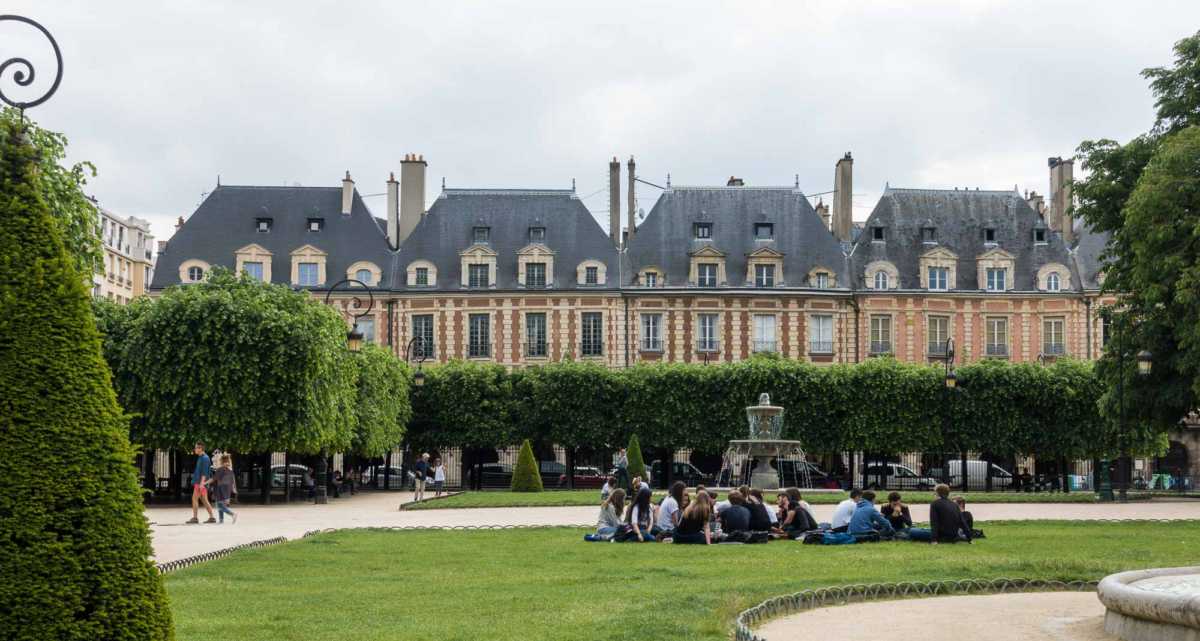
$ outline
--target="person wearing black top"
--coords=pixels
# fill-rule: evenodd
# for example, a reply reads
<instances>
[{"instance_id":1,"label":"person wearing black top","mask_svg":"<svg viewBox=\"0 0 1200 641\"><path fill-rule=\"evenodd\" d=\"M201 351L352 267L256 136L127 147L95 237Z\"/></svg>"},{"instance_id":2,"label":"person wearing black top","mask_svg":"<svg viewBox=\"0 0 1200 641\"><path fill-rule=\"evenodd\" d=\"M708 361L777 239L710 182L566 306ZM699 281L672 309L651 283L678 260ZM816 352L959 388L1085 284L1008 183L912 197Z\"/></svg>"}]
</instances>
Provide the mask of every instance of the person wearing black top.
<instances>
[{"instance_id":1,"label":"person wearing black top","mask_svg":"<svg viewBox=\"0 0 1200 641\"><path fill-rule=\"evenodd\" d=\"M770 530L771 526L771 522L767 506L764 505L761 499L761 492L757 490L751 490L750 495L747 500L746 506L750 512L749 530L755 532L766 532Z\"/></svg>"},{"instance_id":2,"label":"person wearing black top","mask_svg":"<svg viewBox=\"0 0 1200 641\"><path fill-rule=\"evenodd\" d=\"M751 513L745 504L745 500L739 491L735 490L729 493L728 498L730 506L720 512L719 517L722 531L727 534L738 532L746 532L751 530L750 525Z\"/></svg>"},{"instance_id":3,"label":"person wearing black top","mask_svg":"<svg viewBox=\"0 0 1200 641\"><path fill-rule=\"evenodd\" d=\"M902 502L901 495L897 492L891 492L888 496L888 503L882 507L881 511L882 515L886 518L894 530L898 531L908 529L912 527L912 522L909 507Z\"/></svg>"},{"instance_id":4,"label":"person wearing black top","mask_svg":"<svg viewBox=\"0 0 1200 641\"><path fill-rule=\"evenodd\" d=\"M954 543L959 540L963 522L962 514L957 504L949 499L949 487L944 484L938 484L935 489L938 498L930 504L930 528L932 532L932 543L936 544L940 542ZM970 544L970 531L963 537Z\"/></svg>"},{"instance_id":5,"label":"person wearing black top","mask_svg":"<svg viewBox=\"0 0 1200 641\"><path fill-rule=\"evenodd\" d=\"M711 501L706 493L702 491L698 491L695 499L683 511L672 538L675 544L709 544L711 540L711 532L709 528L709 523L712 513Z\"/></svg>"},{"instance_id":6,"label":"person wearing black top","mask_svg":"<svg viewBox=\"0 0 1200 641\"><path fill-rule=\"evenodd\" d=\"M966 510L966 505L965 498L957 495L953 500L959 508L962 516L962 528L968 537L971 537L974 529L974 521L972 513Z\"/></svg>"}]
</instances>

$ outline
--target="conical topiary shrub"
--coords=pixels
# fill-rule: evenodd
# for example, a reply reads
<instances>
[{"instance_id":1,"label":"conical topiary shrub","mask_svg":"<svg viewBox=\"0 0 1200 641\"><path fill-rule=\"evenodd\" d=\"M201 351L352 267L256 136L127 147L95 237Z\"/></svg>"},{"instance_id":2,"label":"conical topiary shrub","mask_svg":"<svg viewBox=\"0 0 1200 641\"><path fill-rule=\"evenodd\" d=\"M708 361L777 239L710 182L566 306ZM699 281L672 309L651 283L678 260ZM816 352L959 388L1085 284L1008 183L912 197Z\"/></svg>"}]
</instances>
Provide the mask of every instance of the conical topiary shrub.
<instances>
[{"instance_id":1,"label":"conical topiary shrub","mask_svg":"<svg viewBox=\"0 0 1200 641\"><path fill-rule=\"evenodd\" d=\"M646 474L646 468L636 434L632 434L627 450L628 472L631 483L633 478L639 477L645 482L649 483Z\"/></svg>"},{"instance_id":2,"label":"conical topiary shrub","mask_svg":"<svg viewBox=\"0 0 1200 641\"><path fill-rule=\"evenodd\" d=\"M162 640L174 638L169 608L160 576L150 559L151 547L128 436L128 421L117 404L81 273L74 268L41 194L34 152L15 123L0 124L0 576L0 638L9 641L78 640Z\"/></svg>"},{"instance_id":3,"label":"conical topiary shrub","mask_svg":"<svg viewBox=\"0 0 1200 641\"><path fill-rule=\"evenodd\" d=\"M515 492L541 492L544 488L538 467L538 463L533 453L530 442L526 439L520 449L517 462L512 475L511 490Z\"/></svg>"}]
</instances>

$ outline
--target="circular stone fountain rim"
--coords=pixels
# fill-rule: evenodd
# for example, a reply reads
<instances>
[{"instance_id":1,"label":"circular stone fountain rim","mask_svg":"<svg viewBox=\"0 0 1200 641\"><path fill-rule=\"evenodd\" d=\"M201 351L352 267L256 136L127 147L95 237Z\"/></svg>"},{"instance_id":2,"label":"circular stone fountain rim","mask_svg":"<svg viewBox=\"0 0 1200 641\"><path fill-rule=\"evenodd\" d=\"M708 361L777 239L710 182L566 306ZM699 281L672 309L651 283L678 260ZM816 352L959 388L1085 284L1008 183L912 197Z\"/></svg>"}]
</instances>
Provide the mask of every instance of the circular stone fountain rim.
<instances>
[{"instance_id":1,"label":"circular stone fountain rim","mask_svg":"<svg viewBox=\"0 0 1200 641\"><path fill-rule=\"evenodd\" d=\"M1109 610L1134 619L1172 624L1194 629L1200 629L1200 592L1189 594L1180 594L1142 589L1133 584L1143 580L1167 576L1179 576L1200 574L1200 566L1152 569L1122 572L1104 577L1097 589L1099 599Z\"/></svg>"}]
</instances>

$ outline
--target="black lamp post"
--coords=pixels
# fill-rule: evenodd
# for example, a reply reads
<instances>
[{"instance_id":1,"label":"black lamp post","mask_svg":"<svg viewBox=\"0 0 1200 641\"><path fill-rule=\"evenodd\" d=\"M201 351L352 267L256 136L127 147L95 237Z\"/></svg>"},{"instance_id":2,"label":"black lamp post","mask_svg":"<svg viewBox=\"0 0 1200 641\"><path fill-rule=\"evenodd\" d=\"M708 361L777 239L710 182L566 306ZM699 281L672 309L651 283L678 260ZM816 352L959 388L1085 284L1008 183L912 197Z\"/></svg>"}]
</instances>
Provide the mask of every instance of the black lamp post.
<instances>
[{"instance_id":1,"label":"black lamp post","mask_svg":"<svg viewBox=\"0 0 1200 641\"><path fill-rule=\"evenodd\" d=\"M62 79L64 67L62 56L56 41L46 28L37 22L26 17L14 15L0 15L0 21L20 22L31 26L38 30L49 42L53 50L56 60L56 72L52 85L41 95L29 100L19 100L7 95L0 86L0 101L17 109L23 118L23 113L26 108L37 106L45 102L57 91ZM33 83L36 77L36 73L32 63L26 58L17 56L6 59L0 65L0 79L4 78L10 67L14 67L12 74L12 80L18 87L28 87Z\"/></svg>"},{"instance_id":2,"label":"black lamp post","mask_svg":"<svg viewBox=\"0 0 1200 641\"><path fill-rule=\"evenodd\" d=\"M409 342L406 348L406 363L411 363L415 357L417 364L417 370L413 376L413 385L417 387L422 387L425 382L425 375L421 369L421 364L429 357L424 337L413 337Z\"/></svg>"},{"instance_id":3,"label":"black lamp post","mask_svg":"<svg viewBox=\"0 0 1200 641\"><path fill-rule=\"evenodd\" d=\"M945 368L944 383L945 392L944 397L943 430L943 449L947 446L946 437L950 430L950 402L951 396L957 387L957 379L953 366L955 355L953 337L949 337L945 340L943 359ZM942 481L948 484L950 478L949 459L943 450L942 458ZM964 467L964 484L965 482L965 465Z\"/></svg>"},{"instance_id":4,"label":"black lamp post","mask_svg":"<svg viewBox=\"0 0 1200 641\"><path fill-rule=\"evenodd\" d=\"M367 295L367 304L361 312L352 315L352 327L347 334L347 347L350 352L355 353L359 351L361 347L363 336L358 327L359 319L370 314L374 306L374 298L373 293L369 285L357 279L349 278L339 281L329 288L325 297L325 304L329 305L333 293L338 287L348 284L357 284ZM328 453L323 447L317 466L315 494L315 504L324 504L328 503ZM363 300L356 294L352 299L352 309L363 309Z\"/></svg>"},{"instance_id":5,"label":"black lamp post","mask_svg":"<svg viewBox=\"0 0 1200 641\"><path fill-rule=\"evenodd\" d=\"M1121 332L1121 344L1117 354L1118 360L1118 389L1119 411L1118 442L1119 450L1118 454L1119 498L1120 502L1126 502L1131 471L1130 466L1131 462L1130 455L1127 451L1128 443L1125 410L1125 398L1124 387L1126 376L1126 359L1128 355L1128 333L1130 328L1126 325ZM1153 359L1151 352L1143 349L1135 355L1138 376L1143 377L1149 375L1152 369ZM1110 487L1112 483L1112 466L1109 467Z\"/></svg>"}]
</instances>

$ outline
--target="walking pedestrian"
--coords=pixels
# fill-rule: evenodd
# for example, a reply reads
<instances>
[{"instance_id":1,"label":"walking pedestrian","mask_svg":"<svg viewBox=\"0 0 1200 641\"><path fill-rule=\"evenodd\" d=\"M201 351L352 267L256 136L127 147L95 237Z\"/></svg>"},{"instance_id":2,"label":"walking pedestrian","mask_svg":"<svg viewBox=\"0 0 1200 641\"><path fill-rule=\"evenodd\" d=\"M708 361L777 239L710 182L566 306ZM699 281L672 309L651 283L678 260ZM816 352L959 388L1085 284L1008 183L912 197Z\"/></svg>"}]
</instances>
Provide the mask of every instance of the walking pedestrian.
<instances>
[{"instance_id":1,"label":"walking pedestrian","mask_svg":"<svg viewBox=\"0 0 1200 641\"><path fill-rule=\"evenodd\" d=\"M219 523L223 524L225 515L229 514L232 518L232 523L237 524L237 515L228 505L236 492L234 475L231 458L228 454L224 454L219 459L218 467L213 470L213 497L216 503L219 519Z\"/></svg>"},{"instance_id":2,"label":"walking pedestrian","mask_svg":"<svg viewBox=\"0 0 1200 641\"><path fill-rule=\"evenodd\" d=\"M440 458L434 459L433 468L433 477L435 493L435 497L441 497L446 479L446 470Z\"/></svg>"},{"instance_id":3,"label":"walking pedestrian","mask_svg":"<svg viewBox=\"0 0 1200 641\"><path fill-rule=\"evenodd\" d=\"M614 459L615 475L617 479L618 487L624 488L628 487L629 482L628 467L628 460L626 450L622 447L615 456Z\"/></svg>"},{"instance_id":4,"label":"walking pedestrian","mask_svg":"<svg viewBox=\"0 0 1200 641\"><path fill-rule=\"evenodd\" d=\"M414 467L414 501L418 501L423 500L426 481L430 470L429 461L430 455L427 453L422 453Z\"/></svg>"},{"instance_id":5,"label":"walking pedestrian","mask_svg":"<svg viewBox=\"0 0 1200 641\"><path fill-rule=\"evenodd\" d=\"M199 504L203 503L208 514L207 523L216 523L212 506L208 500L207 491L207 486L212 476L211 458L206 454L203 442L196 442L194 446L194 452L197 456L196 463L191 477L192 491L192 505L193 517L186 523L191 524L199 524L198 515Z\"/></svg>"}]
</instances>

